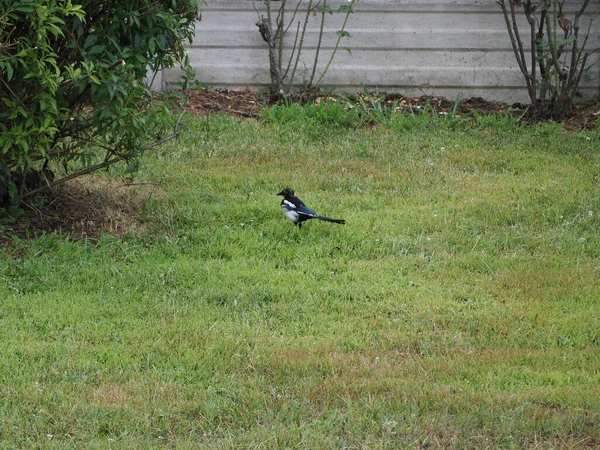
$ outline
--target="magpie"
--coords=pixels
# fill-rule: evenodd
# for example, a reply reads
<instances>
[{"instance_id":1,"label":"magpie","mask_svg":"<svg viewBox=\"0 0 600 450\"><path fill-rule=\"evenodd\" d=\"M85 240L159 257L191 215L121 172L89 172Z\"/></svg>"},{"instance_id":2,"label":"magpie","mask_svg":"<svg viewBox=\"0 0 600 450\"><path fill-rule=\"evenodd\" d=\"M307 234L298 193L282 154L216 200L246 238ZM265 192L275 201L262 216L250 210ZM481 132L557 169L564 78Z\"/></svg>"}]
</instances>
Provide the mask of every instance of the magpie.
<instances>
[{"instance_id":1,"label":"magpie","mask_svg":"<svg viewBox=\"0 0 600 450\"><path fill-rule=\"evenodd\" d=\"M284 197L281 203L281 207L285 216L301 229L301 227L303 222L312 219L318 219L324 221L341 224L345 224L345 220L341 219L334 219L318 215L304 204L303 201L294 195L294 191L290 188L286 188L277 194Z\"/></svg>"}]
</instances>

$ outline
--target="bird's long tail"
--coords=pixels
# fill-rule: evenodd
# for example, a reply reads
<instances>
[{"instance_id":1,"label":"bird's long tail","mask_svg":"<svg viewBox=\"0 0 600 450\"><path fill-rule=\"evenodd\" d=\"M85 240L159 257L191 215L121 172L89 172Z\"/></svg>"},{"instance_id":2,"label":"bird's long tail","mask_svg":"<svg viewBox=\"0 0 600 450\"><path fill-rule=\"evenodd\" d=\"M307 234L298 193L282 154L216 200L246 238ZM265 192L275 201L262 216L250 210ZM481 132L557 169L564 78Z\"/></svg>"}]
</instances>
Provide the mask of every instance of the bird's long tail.
<instances>
[{"instance_id":1,"label":"bird's long tail","mask_svg":"<svg viewBox=\"0 0 600 450\"><path fill-rule=\"evenodd\" d=\"M317 219L324 221L336 223L341 224L345 224L345 220L341 219L334 219L322 216L315 215L314 218Z\"/></svg>"}]
</instances>

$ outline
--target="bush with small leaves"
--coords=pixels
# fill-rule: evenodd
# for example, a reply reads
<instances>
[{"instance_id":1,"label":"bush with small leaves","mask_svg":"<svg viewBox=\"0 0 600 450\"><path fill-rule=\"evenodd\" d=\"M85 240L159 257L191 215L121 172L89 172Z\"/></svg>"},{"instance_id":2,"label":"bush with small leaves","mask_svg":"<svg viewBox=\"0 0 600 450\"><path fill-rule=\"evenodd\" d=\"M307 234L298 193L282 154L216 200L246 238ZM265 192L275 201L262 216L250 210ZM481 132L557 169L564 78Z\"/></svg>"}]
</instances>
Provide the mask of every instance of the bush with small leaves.
<instances>
[{"instance_id":1,"label":"bush with small leaves","mask_svg":"<svg viewBox=\"0 0 600 450\"><path fill-rule=\"evenodd\" d=\"M582 77L598 64L598 60L592 57L600 48L593 38L592 27L598 26L594 22L600 15L600 4L586 0L579 2L568 2L564 0L497 0L503 14L515 57L524 78L530 100L530 115L534 118L564 119L571 111L574 100L579 93L579 88ZM518 17L522 13L528 25L523 35L529 42L522 40ZM572 17L567 19L566 8L574 9ZM587 11L589 15L583 21L583 16ZM585 26L581 22L588 22Z\"/></svg>"},{"instance_id":2,"label":"bush with small leaves","mask_svg":"<svg viewBox=\"0 0 600 450\"><path fill-rule=\"evenodd\" d=\"M55 183L123 161L128 161L128 171L136 166L132 163L143 151L166 137L177 120L174 113L175 103L157 102L144 80L148 72L180 64L189 69L184 41L193 39L195 17L198 11L198 0L138 0L134 2L67 0L15 0L0 3L0 205L16 201L42 184Z\"/></svg>"}]
</instances>

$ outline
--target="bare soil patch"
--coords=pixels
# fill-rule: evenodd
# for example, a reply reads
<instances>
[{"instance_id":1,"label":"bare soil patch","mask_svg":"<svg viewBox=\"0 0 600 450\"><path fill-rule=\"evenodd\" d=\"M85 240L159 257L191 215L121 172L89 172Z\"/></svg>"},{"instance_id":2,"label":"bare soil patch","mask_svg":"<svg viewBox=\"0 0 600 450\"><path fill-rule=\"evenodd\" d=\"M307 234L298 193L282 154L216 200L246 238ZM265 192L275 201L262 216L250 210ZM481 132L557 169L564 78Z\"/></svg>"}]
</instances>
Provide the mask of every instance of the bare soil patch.
<instances>
[{"instance_id":1,"label":"bare soil patch","mask_svg":"<svg viewBox=\"0 0 600 450\"><path fill-rule=\"evenodd\" d=\"M140 213L142 209L143 202L151 196L157 197L161 194L159 186L147 184L126 183L112 180L82 177L71 181L51 192L46 192L26 201L22 206L24 212L12 223L5 221L0 223L0 246L12 243L15 237L22 239L34 238L42 234L55 232L69 236L72 240L97 239L103 234L122 236L130 232L145 233L147 225Z\"/></svg>"}]
</instances>

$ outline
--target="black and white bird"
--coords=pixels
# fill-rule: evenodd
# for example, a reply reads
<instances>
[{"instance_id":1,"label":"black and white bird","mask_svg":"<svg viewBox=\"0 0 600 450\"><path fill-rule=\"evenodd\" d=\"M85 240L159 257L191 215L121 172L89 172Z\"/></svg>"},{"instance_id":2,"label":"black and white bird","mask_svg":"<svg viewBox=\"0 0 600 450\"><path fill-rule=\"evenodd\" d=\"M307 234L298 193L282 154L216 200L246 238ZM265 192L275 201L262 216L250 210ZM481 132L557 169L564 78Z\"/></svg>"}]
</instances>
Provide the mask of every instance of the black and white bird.
<instances>
[{"instance_id":1,"label":"black and white bird","mask_svg":"<svg viewBox=\"0 0 600 450\"><path fill-rule=\"evenodd\" d=\"M290 188L286 188L277 194L284 197L281 203L281 207L285 216L300 228L301 228L303 222L312 219L314 219L341 224L345 224L345 220L341 219L334 219L318 215L304 204L303 201L294 195L294 191Z\"/></svg>"}]
</instances>

